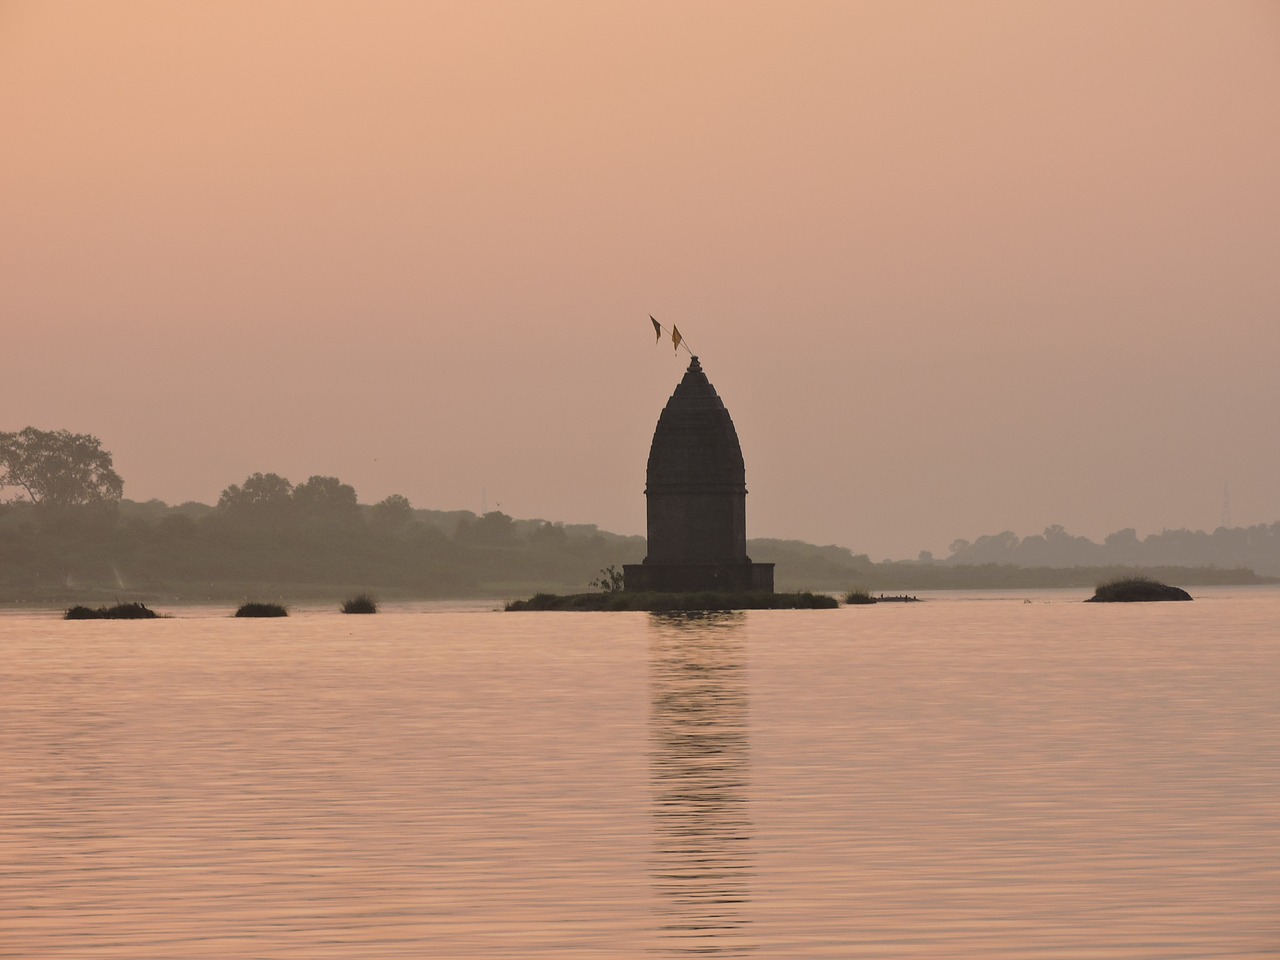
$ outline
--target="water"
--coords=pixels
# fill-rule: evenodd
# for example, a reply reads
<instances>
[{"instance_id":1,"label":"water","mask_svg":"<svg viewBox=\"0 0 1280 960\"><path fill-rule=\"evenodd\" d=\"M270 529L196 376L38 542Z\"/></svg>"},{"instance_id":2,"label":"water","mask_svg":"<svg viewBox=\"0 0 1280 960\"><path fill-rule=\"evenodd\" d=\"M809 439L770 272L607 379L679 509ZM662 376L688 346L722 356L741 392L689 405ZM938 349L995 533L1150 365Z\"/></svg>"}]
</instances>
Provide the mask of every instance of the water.
<instances>
[{"instance_id":1,"label":"water","mask_svg":"<svg viewBox=\"0 0 1280 960\"><path fill-rule=\"evenodd\" d=\"M922 604L680 617L639 614L507 614L437 605L406 606L366 618L304 610L286 620L233 620L222 610L185 610L169 621L63 623L47 612L0 616L0 957L185 958L829 957L1210 958L1280 956L1280 590L1216 589L1190 604L1090 605L1072 593L946 596Z\"/></svg>"}]
</instances>

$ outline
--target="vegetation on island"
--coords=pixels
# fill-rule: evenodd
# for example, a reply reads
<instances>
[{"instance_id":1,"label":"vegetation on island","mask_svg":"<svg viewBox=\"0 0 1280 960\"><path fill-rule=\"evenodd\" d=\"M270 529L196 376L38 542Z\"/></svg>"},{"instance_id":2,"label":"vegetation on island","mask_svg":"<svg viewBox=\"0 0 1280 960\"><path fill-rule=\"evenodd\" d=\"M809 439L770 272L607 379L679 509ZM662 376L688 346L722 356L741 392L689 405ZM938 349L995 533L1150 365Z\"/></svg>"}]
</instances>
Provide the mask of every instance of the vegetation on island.
<instances>
[{"instance_id":1,"label":"vegetation on island","mask_svg":"<svg viewBox=\"0 0 1280 960\"><path fill-rule=\"evenodd\" d=\"M140 602L124 602L108 607L104 606L95 608L79 605L73 606L65 612L64 619L69 620L100 619L146 619L157 618L161 616Z\"/></svg>"},{"instance_id":2,"label":"vegetation on island","mask_svg":"<svg viewBox=\"0 0 1280 960\"><path fill-rule=\"evenodd\" d=\"M566 595L539 593L529 599L508 602L505 606L506 611L593 611L597 612L634 611L666 612L677 611L719 611L757 609L830 609L838 607L837 599L827 594L808 591L792 593L738 592L719 592L705 591L682 593L627 591L620 590Z\"/></svg>"},{"instance_id":3,"label":"vegetation on island","mask_svg":"<svg viewBox=\"0 0 1280 960\"><path fill-rule=\"evenodd\" d=\"M1192 596L1183 589L1165 584L1144 576L1130 576L1099 584L1094 595L1084 602L1140 602L1193 600Z\"/></svg>"},{"instance_id":4,"label":"vegetation on island","mask_svg":"<svg viewBox=\"0 0 1280 960\"><path fill-rule=\"evenodd\" d=\"M600 571L600 576L589 581L589 585L597 588L604 593L615 593L623 590L625 586L625 574L615 566L611 564Z\"/></svg>"},{"instance_id":5,"label":"vegetation on island","mask_svg":"<svg viewBox=\"0 0 1280 960\"><path fill-rule=\"evenodd\" d=\"M904 594L896 595L886 595L882 593L877 596L872 596L867 590L859 588L851 590L845 593L843 598L845 605L868 605L883 602L901 603L908 602L920 602L918 597Z\"/></svg>"},{"instance_id":6,"label":"vegetation on island","mask_svg":"<svg viewBox=\"0 0 1280 960\"><path fill-rule=\"evenodd\" d=\"M611 565L599 571L601 575L589 582L598 592L563 595L548 593L538 593L528 600L508 601L504 607L505 611L648 611L652 612L723 611L753 609L830 609L838 606L838 601L828 594L805 591L789 593L710 591L673 592L631 591L625 590L624 573Z\"/></svg>"}]
</instances>

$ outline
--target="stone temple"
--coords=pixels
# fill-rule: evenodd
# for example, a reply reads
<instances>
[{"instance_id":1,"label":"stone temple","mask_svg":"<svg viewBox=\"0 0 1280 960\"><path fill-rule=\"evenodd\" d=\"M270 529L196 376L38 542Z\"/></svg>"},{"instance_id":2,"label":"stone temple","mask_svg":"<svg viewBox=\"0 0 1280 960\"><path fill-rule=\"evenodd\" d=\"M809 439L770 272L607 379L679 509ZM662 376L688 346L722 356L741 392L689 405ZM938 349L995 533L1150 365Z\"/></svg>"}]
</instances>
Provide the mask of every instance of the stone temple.
<instances>
[{"instance_id":1,"label":"stone temple","mask_svg":"<svg viewBox=\"0 0 1280 960\"><path fill-rule=\"evenodd\" d=\"M752 562L746 553L745 466L737 434L729 413L703 371L697 357L692 357L685 375L670 398L657 423L648 460L646 485L648 554L641 564L624 565L625 589L631 591L691 592L696 591L773 591L773 564Z\"/></svg>"}]
</instances>

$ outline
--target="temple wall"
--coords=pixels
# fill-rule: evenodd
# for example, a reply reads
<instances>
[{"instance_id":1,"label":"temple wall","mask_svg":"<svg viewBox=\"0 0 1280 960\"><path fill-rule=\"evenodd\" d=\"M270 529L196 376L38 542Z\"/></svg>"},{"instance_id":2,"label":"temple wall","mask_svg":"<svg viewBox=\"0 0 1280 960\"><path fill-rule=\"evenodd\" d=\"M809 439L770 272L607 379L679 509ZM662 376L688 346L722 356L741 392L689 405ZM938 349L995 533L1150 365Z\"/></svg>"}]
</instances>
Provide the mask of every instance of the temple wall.
<instances>
[{"instance_id":1,"label":"temple wall","mask_svg":"<svg viewBox=\"0 0 1280 960\"><path fill-rule=\"evenodd\" d=\"M650 491L647 498L648 562L740 562L746 560L745 492L705 492L657 493Z\"/></svg>"}]
</instances>

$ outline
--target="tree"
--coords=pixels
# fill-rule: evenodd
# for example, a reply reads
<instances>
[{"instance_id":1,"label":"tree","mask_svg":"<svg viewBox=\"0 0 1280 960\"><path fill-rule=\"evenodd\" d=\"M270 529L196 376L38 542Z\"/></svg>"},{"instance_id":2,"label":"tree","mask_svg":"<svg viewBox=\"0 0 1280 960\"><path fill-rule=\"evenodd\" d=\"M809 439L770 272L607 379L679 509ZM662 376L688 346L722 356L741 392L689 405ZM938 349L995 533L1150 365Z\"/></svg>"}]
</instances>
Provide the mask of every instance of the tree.
<instances>
[{"instance_id":1,"label":"tree","mask_svg":"<svg viewBox=\"0 0 1280 960\"><path fill-rule=\"evenodd\" d=\"M530 543L534 546L551 549L564 549L568 543L568 537L562 523L543 522L531 532L528 538Z\"/></svg>"},{"instance_id":2,"label":"tree","mask_svg":"<svg viewBox=\"0 0 1280 960\"><path fill-rule=\"evenodd\" d=\"M0 487L20 487L33 503L52 507L120 501L123 491L123 481L113 468L111 454L103 449L98 438L85 434L73 434L66 430L42 431L31 426L15 433L0 433Z\"/></svg>"},{"instance_id":3,"label":"tree","mask_svg":"<svg viewBox=\"0 0 1280 960\"><path fill-rule=\"evenodd\" d=\"M303 517L324 520L354 519L358 514L357 495L353 486L343 483L337 477L312 476L306 481L296 486L293 491L293 500Z\"/></svg>"},{"instance_id":4,"label":"tree","mask_svg":"<svg viewBox=\"0 0 1280 960\"><path fill-rule=\"evenodd\" d=\"M1111 563L1134 564L1140 562L1142 551L1142 545L1137 535L1135 528L1130 527L1109 534L1104 540L1105 554L1105 562Z\"/></svg>"},{"instance_id":5,"label":"tree","mask_svg":"<svg viewBox=\"0 0 1280 960\"><path fill-rule=\"evenodd\" d=\"M380 526L388 528L399 528L404 526L414 519L414 512L410 501L401 494L393 494L373 505L371 511L374 522Z\"/></svg>"},{"instance_id":6,"label":"tree","mask_svg":"<svg viewBox=\"0 0 1280 960\"><path fill-rule=\"evenodd\" d=\"M505 546L513 544L515 540L515 525L513 519L500 511L492 511L469 523L460 523L455 533L455 540L472 545L495 546Z\"/></svg>"},{"instance_id":7,"label":"tree","mask_svg":"<svg viewBox=\"0 0 1280 960\"><path fill-rule=\"evenodd\" d=\"M266 515L281 516L287 514L292 503L293 486L288 480L273 473L255 473L246 479L243 486L232 484L221 493L217 506L218 511L233 515L248 516L253 515L262 516Z\"/></svg>"},{"instance_id":8,"label":"tree","mask_svg":"<svg viewBox=\"0 0 1280 960\"><path fill-rule=\"evenodd\" d=\"M609 594L620 592L625 588L625 580L623 572L618 570L614 564L601 569L599 578L589 581L589 585L598 588L601 592Z\"/></svg>"},{"instance_id":9,"label":"tree","mask_svg":"<svg viewBox=\"0 0 1280 960\"><path fill-rule=\"evenodd\" d=\"M976 541L965 550L960 562L965 564L1008 563L1012 561L1015 552L1019 546L1019 538L1011 531L1006 530L996 535L985 535L978 537Z\"/></svg>"}]
</instances>

